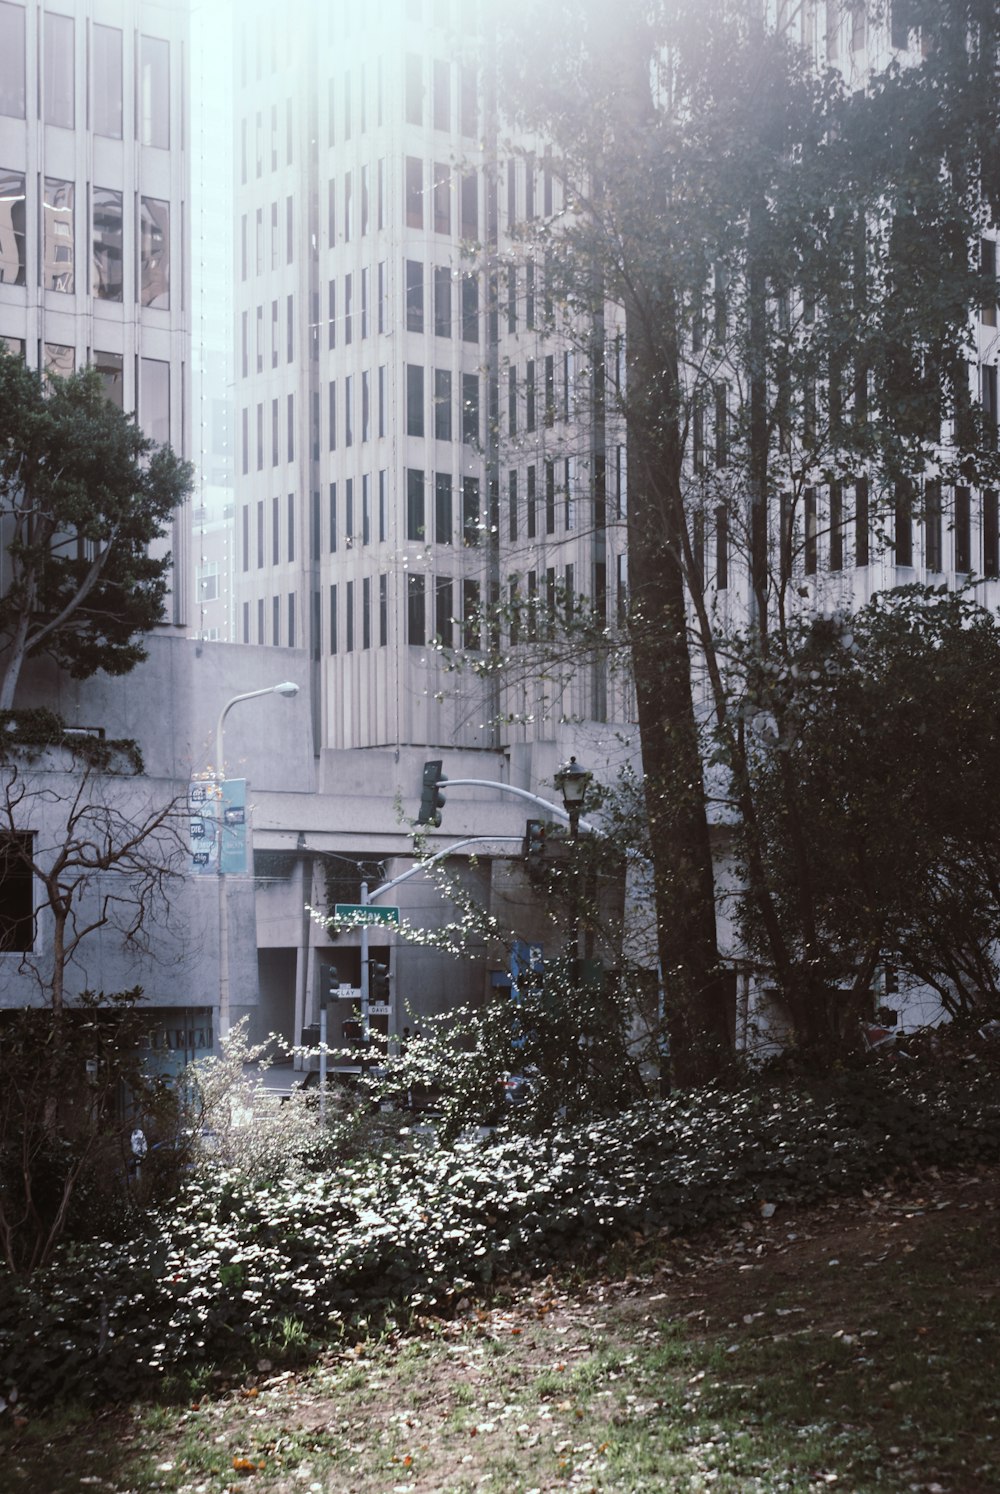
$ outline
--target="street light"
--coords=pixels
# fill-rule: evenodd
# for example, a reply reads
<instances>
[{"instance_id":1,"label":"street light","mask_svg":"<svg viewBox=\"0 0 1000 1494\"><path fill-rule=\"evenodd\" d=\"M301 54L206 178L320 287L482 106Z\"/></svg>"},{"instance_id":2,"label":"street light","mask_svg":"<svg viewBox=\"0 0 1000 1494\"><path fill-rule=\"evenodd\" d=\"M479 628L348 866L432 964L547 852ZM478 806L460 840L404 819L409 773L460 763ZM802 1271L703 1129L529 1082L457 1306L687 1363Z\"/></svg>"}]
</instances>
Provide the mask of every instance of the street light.
<instances>
[{"instance_id":1,"label":"street light","mask_svg":"<svg viewBox=\"0 0 1000 1494\"><path fill-rule=\"evenodd\" d=\"M229 700L219 715L216 731L216 751L215 776L218 781L224 780L224 731L225 719L232 707L243 701L271 694L277 694L284 697L295 697L299 692L298 684L286 681L271 687L266 687L237 695Z\"/></svg>"},{"instance_id":2,"label":"street light","mask_svg":"<svg viewBox=\"0 0 1000 1494\"><path fill-rule=\"evenodd\" d=\"M569 819L570 839L575 840L577 836L579 821L588 787L592 779L592 773L578 764L575 756L571 756L568 763L561 766L554 775L553 782L562 795L565 808Z\"/></svg>"},{"instance_id":3,"label":"street light","mask_svg":"<svg viewBox=\"0 0 1000 1494\"><path fill-rule=\"evenodd\" d=\"M230 968L228 902L221 844L222 824L221 819L218 825L219 842L218 846L217 873L219 893L220 985L219 1002L219 1037L226 1037L230 1029ZM225 780L224 763L224 732L226 717L233 706L244 701L272 694L293 698L300 692L297 683L286 681L273 686L242 693L231 698L220 712L216 729L216 757L213 774L220 787Z\"/></svg>"}]
</instances>

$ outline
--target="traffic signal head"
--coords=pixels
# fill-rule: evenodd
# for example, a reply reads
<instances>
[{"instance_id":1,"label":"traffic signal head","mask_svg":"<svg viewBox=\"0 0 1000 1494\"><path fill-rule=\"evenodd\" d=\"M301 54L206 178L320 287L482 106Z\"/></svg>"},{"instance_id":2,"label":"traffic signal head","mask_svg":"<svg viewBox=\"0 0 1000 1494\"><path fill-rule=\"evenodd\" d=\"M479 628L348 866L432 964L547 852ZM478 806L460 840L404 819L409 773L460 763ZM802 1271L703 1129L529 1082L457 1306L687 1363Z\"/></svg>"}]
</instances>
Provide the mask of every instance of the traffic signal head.
<instances>
[{"instance_id":1,"label":"traffic signal head","mask_svg":"<svg viewBox=\"0 0 1000 1494\"><path fill-rule=\"evenodd\" d=\"M327 1002L335 1000L338 996L340 983L338 967L332 964L322 964L321 969L321 989L322 999Z\"/></svg>"},{"instance_id":2,"label":"traffic signal head","mask_svg":"<svg viewBox=\"0 0 1000 1494\"><path fill-rule=\"evenodd\" d=\"M426 761L423 769L422 792L420 808L417 819L417 824L429 824L436 827L441 825L441 809L446 802L440 787L448 781L443 777L443 760Z\"/></svg>"},{"instance_id":3,"label":"traffic signal head","mask_svg":"<svg viewBox=\"0 0 1000 1494\"><path fill-rule=\"evenodd\" d=\"M526 830L523 845L524 855L529 862L536 862L544 854L547 825L544 821L537 819L527 819L526 824Z\"/></svg>"},{"instance_id":4,"label":"traffic signal head","mask_svg":"<svg viewBox=\"0 0 1000 1494\"><path fill-rule=\"evenodd\" d=\"M390 994L389 983L389 966L385 963L369 959L369 992L370 1000L377 1003L388 1003Z\"/></svg>"}]
</instances>

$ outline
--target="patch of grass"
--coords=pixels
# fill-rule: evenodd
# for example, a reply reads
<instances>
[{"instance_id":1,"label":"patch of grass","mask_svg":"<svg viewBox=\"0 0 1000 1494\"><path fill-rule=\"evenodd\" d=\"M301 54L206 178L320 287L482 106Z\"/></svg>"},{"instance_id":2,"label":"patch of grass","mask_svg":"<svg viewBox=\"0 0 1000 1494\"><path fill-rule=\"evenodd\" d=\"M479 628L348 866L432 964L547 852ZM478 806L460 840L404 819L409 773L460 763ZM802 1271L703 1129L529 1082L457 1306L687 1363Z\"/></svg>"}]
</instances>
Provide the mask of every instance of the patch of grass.
<instances>
[{"instance_id":1,"label":"patch of grass","mask_svg":"<svg viewBox=\"0 0 1000 1494\"><path fill-rule=\"evenodd\" d=\"M0 1430L4 1492L171 1494L225 1494L236 1485L288 1494L318 1486L374 1494L407 1486L450 1493L518 1494L561 1486L636 1494L675 1488L704 1494L814 1494L831 1486L862 1494L940 1487L950 1494L977 1494L1000 1485L1000 1398L993 1369L1000 1355L1000 1302L996 1270L1000 1169L928 1184L919 1196L881 1191L867 1201L790 1214L695 1245L637 1253L627 1280L594 1279L571 1293L550 1282L488 1314L481 1309L416 1338L388 1338L333 1355L311 1372L265 1369L225 1391L183 1406L137 1407L90 1422L64 1413Z\"/></svg>"}]
</instances>

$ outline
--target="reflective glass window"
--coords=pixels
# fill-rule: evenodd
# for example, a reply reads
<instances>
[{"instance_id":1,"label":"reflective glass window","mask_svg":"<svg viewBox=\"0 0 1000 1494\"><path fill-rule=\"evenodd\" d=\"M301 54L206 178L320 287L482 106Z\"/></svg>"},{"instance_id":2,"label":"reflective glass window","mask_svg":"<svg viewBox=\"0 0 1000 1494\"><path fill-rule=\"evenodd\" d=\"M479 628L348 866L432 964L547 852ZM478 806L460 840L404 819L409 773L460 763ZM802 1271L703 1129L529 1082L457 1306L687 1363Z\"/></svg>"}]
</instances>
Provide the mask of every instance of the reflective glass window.
<instances>
[{"instance_id":1,"label":"reflective glass window","mask_svg":"<svg viewBox=\"0 0 1000 1494\"><path fill-rule=\"evenodd\" d=\"M75 365L75 352L73 347L60 344L44 343L44 367L45 373L63 377L73 373Z\"/></svg>"},{"instance_id":2,"label":"reflective glass window","mask_svg":"<svg viewBox=\"0 0 1000 1494\"><path fill-rule=\"evenodd\" d=\"M145 434L158 444L166 443L169 439L170 427L170 405L169 364L164 361L142 358L140 364L139 420Z\"/></svg>"},{"instance_id":3,"label":"reflective glass window","mask_svg":"<svg viewBox=\"0 0 1000 1494\"><path fill-rule=\"evenodd\" d=\"M44 15L44 78L45 100L44 117L47 124L73 129L75 119L74 21L71 17L46 11Z\"/></svg>"},{"instance_id":4,"label":"reflective glass window","mask_svg":"<svg viewBox=\"0 0 1000 1494\"><path fill-rule=\"evenodd\" d=\"M71 294L75 288L74 223L75 189L74 183L52 178L45 178L43 209L42 288Z\"/></svg>"},{"instance_id":5,"label":"reflective glass window","mask_svg":"<svg viewBox=\"0 0 1000 1494\"><path fill-rule=\"evenodd\" d=\"M122 80L122 33L119 29L95 23L92 29L93 71L92 115L94 132L99 135L117 139L122 138L123 99Z\"/></svg>"},{"instance_id":6,"label":"reflective glass window","mask_svg":"<svg viewBox=\"0 0 1000 1494\"><path fill-rule=\"evenodd\" d=\"M142 144L162 148L169 148L169 43L165 40L142 36L140 42L140 140Z\"/></svg>"},{"instance_id":7,"label":"reflective glass window","mask_svg":"<svg viewBox=\"0 0 1000 1494\"><path fill-rule=\"evenodd\" d=\"M98 299L121 302L123 298L123 204L121 192L95 186L92 195L92 273L91 294Z\"/></svg>"},{"instance_id":8,"label":"reflective glass window","mask_svg":"<svg viewBox=\"0 0 1000 1494\"><path fill-rule=\"evenodd\" d=\"M23 6L7 3L0 3L0 114L21 118L25 118L25 11Z\"/></svg>"},{"instance_id":9,"label":"reflective glass window","mask_svg":"<svg viewBox=\"0 0 1000 1494\"><path fill-rule=\"evenodd\" d=\"M25 179L23 174L0 169L0 283L23 286L25 282Z\"/></svg>"},{"instance_id":10,"label":"reflective glass window","mask_svg":"<svg viewBox=\"0 0 1000 1494\"><path fill-rule=\"evenodd\" d=\"M161 200L143 197L141 201L140 234L140 301L143 306L158 309L168 309L170 304L169 204Z\"/></svg>"},{"instance_id":11,"label":"reflective glass window","mask_svg":"<svg viewBox=\"0 0 1000 1494\"><path fill-rule=\"evenodd\" d=\"M105 395L109 402L121 410L124 405L123 380L123 358L121 354L108 353L95 350L93 354L93 365L101 377Z\"/></svg>"}]
</instances>

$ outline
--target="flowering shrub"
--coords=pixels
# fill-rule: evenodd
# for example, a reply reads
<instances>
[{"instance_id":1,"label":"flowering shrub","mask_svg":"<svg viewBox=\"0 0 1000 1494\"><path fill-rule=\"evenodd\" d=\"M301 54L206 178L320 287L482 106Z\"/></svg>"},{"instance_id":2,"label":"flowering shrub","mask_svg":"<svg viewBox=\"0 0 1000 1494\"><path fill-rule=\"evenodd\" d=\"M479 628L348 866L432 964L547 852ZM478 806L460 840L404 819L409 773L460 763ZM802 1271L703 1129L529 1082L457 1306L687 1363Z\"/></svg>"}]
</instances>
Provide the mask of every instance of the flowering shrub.
<instances>
[{"instance_id":1,"label":"flowering shrub","mask_svg":"<svg viewBox=\"0 0 1000 1494\"><path fill-rule=\"evenodd\" d=\"M28 1283L0 1286L0 1395L33 1405L62 1396L105 1399L132 1395L179 1371L261 1353L295 1322L312 1340L327 1341L361 1330L391 1312L446 1310L454 1297L480 1290L503 1274L538 1271L637 1233L688 1231L739 1212L762 1200L809 1202L831 1193L850 1192L900 1169L1000 1159L1000 1080L989 1066L972 1065L843 1075L821 1097L798 1090L707 1091L637 1107L621 1115L535 1137L503 1135L346 1161L337 1172L252 1181L224 1168L193 1177L173 1208L153 1216L148 1235L127 1245L73 1245Z\"/></svg>"}]
</instances>

